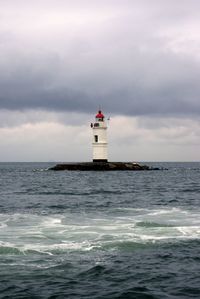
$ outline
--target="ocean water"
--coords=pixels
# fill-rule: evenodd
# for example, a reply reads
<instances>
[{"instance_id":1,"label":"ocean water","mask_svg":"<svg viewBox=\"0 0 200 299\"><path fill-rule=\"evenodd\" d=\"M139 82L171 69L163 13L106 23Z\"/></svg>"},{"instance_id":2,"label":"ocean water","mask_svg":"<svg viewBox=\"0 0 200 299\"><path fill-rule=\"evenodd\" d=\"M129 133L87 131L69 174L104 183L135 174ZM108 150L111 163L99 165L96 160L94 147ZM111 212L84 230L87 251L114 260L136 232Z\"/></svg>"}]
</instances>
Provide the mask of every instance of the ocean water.
<instances>
[{"instance_id":1,"label":"ocean water","mask_svg":"<svg viewBox=\"0 0 200 299\"><path fill-rule=\"evenodd\" d=\"M0 163L0 298L126 298L200 298L200 163L149 163L149 165L169 168L163 171L119 172L55 172L46 170L55 164L49 163Z\"/></svg>"}]
</instances>

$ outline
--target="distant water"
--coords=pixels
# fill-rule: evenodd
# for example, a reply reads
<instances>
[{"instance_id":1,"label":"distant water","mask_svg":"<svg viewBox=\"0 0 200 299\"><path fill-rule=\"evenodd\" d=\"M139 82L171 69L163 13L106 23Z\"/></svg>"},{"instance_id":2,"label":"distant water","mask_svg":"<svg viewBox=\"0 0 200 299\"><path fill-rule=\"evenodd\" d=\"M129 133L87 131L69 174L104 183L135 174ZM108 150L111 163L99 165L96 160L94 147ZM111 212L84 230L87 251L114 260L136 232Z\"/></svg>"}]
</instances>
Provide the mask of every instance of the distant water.
<instances>
[{"instance_id":1,"label":"distant water","mask_svg":"<svg viewBox=\"0 0 200 299\"><path fill-rule=\"evenodd\" d=\"M50 163L0 163L0 298L90 298L95 299L112 298L163 298L200 298L200 163L148 163L152 166L167 167L166 171L116 172L57 172L47 171L48 167L55 165Z\"/></svg>"}]
</instances>

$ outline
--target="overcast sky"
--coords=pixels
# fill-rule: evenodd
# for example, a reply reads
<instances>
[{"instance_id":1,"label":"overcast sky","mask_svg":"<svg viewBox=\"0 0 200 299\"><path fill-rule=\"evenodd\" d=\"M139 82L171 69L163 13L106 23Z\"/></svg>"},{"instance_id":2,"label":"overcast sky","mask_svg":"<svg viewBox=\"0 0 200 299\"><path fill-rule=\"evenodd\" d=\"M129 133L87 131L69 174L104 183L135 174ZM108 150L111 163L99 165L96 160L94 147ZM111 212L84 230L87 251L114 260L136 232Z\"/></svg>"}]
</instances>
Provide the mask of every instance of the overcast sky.
<instances>
[{"instance_id":1,"label":"overcast sky","mask_svg":"<svg viewBox=\"0 0 200 299\"><path fill-rule=\"evenodd\" d=\"M109 160L156 161L200 161L200 155L200 39L200 1L196 0L42 0L0 0L0 161L86 161L91 159L91 131L89 126L100 104L106 116L111 116L109 127Z\"/></svg>"}]
</instances>

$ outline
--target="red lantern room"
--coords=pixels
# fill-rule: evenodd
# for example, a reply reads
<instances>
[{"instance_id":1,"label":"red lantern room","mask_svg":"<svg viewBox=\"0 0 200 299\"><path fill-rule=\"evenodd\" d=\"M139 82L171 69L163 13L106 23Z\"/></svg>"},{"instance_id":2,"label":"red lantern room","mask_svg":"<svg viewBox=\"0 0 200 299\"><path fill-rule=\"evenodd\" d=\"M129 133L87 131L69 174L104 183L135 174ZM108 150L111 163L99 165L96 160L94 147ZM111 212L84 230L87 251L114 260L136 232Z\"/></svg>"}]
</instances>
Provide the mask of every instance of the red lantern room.
<instances>
[{"instance_id":1,"label":"red lantern room","mask_svg":"<svg viewBox=\"0 0 200 299\"><path fill-rule=\"evenodd\" d=\"M104 116L101 111L102 110L99 110L97 115L96 116L96 120L99 121L104 121Z\"/></svg>"}]
</instances>

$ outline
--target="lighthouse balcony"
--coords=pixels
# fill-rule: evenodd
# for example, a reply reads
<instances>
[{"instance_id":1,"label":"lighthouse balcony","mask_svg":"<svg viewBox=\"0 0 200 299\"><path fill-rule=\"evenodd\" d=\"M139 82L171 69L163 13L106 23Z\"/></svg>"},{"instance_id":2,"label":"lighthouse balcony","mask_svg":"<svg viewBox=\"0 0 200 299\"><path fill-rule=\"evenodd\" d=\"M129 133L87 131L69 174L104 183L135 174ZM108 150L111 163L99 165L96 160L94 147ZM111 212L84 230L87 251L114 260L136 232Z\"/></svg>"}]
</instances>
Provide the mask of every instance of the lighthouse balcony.
<instances>
[{"instance_id":1,"label":"lighthouse balcony","mask_svg":"<svg viewBox=\"0 0 200 299\"><path fill-rule=\"evenodd\" d=\"M97 123L99 122L95 123L94 122L93 129L101 129L99 128L103 129L101 128L106 129L107 127L105 123L106 122Z\"/></svg>"}]
</instances>

